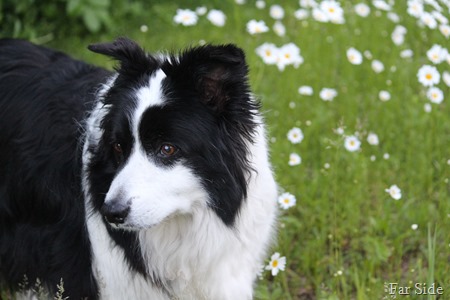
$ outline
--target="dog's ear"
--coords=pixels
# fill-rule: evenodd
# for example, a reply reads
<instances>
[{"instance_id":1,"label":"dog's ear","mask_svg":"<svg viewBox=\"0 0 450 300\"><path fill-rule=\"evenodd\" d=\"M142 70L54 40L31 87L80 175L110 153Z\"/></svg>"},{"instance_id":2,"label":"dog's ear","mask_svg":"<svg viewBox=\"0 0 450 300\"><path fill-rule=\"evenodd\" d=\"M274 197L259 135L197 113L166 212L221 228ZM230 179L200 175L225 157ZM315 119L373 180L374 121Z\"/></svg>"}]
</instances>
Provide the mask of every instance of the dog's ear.
<instances>
[{"instance_id":1,"label":"dog's ear","mask_svg":"<svg viewBox=\"0 0 450 300\"><path fill-rule=\"evenodd\" d=\"M88 46L88 49L94 52L112 57L120 62L120 68L118 68L118 73L136 75L136 73L140 73L147 72L153 68L154 68L155 62L154 58L146 54L146 52L135 42L127 38L122 37L117 39L113 42L92 44Z\"/></svg>"},{"instance_id":2,"label":"dog's ear","mask_svg":"<svg viewBox=\"0 0 450 300\"><path fill-rule=\"evenodd\" d=\"M233 45L226 45L224 46L212 46L204 48L207 53L198 66L196 76L196 86L201 96L203 102L217 111L223 111L231 99L236 96L242 97L244 95L248 94L247 78L248 72L248 68L245 59L244 52L240 49Z\"/></svg>"},{"instance_id":3,"label":"dog's ear","mask_svg":"<svg viewBox=\"0 0 450 300\"><path fill-rule=\"evenodd\" d=\"M244 52L239 48L231 44L218 46L207 45L186 50L186 51L179 56L177 65L173 70L172 74L178 77L183 73L184 81L189 80L191 86L195 87L201 101L219 113L224 110L231 99L238 97L248 96L249 92L248 82L247 84L248 67L245 60ZM178 81L183 81L183 78L179 78Z\"/></svg>"}]
</instances>

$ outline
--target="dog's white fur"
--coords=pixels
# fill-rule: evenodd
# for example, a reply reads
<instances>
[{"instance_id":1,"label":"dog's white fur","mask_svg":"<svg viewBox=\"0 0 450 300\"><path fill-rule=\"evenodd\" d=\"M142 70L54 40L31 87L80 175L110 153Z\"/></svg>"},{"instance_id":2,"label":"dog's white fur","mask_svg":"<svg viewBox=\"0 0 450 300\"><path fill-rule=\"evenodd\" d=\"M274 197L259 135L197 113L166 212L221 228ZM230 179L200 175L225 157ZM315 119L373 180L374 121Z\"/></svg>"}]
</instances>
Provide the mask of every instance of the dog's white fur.
<instances>
[{"instance_id":1,"label":"dog's white fur","mask_svg":"<svg viewBox=\"0 0 450 300\"><path fill-rule=\"evenodd\" d=\"M277 188L268 159L268 148L261 116L255 115L257 126L253 144L248 145L252 170L248 180L248 197L243 203L233 227L226 226L208 206L208 195L203 189L197 177L181 162L169 169L159 167L146 156L139 142L137 128L145 108L154 105L164 105L159 88L164 74L159 70L150 80L148 87L137 92L138 104L133 114L133 132L136 143L126 164L113 181L106 197L106 202L115 198L117 193L126 193L125 199L131 199L131 210L124 227L140 228L139 241L150 278L146 278L130 269L121 248L116 245L108 233L100 214L92 209L89 183L85 170L91 158L88 148L97 144L102 134L99 124L109 108L99 101L88 119L83 154L83 182L87 214L87 225L93 253L93 270L99 284L101 299L189 299L242 300L252 299L253 285L258 271L262 265L273 234L276 215ZM114 77L97 93L100 100L114 82ZM163 281L163 290L151 283L152 276Z\"/></svg>"}]
</instances>

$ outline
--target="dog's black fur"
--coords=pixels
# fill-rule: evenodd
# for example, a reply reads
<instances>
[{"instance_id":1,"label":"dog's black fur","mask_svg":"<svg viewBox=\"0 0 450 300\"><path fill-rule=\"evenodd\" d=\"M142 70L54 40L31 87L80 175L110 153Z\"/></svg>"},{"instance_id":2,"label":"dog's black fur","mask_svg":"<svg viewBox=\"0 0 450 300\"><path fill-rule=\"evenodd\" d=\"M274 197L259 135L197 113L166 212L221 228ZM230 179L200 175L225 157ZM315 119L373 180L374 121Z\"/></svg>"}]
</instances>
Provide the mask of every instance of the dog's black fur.
<instances>
[{"instance_id":1,"label":"dog's black fur","mask_svg":"<svg viewBox=\"0 0 450 300\"><path fill-rule=\"evenodd\" d=\"M90 245L85 226L85 211L81 185L81 133L80 124L86 118L86 114L92 107L97 86L111 73L107 71L72 59L62 53L31 44L25 41L4 39L0 41L0 274L3 282L8 282L11 289L27 283L33 286L38 278L42 283L55 289L61 278L71 278L64 281L64 289L74 300L97 294L97 287L91 271Z\"/></svg>"},{"instance_id":2,"label":"dog's black fur","mask_svg":"<svg viewBox=\"0 0 450 300\"><path fill-rule=\"evenodd\" d=\"M113 74L108 71L73 59L62 53L19 40L1 39L0 44L0 282L13 290L32 287L38 279L53 293L63 278L65 294L72 299L98 299L98 284L92 273L92 254L86 226L86 215L81 174L84 122L95 105L98 89ZM167 60L160 60L146 54L133 42L122 38L113 44L100 44L89 47L93 51L111 56L121 62L115 85L103 100L105 105L113 104L111 111L102 123L105 134L98 149L88 149L94 156L88 168L94 210L100 211L107 191L116 171L107 134L115 129L126 104L112 103L120 98L127 98L127 92L148 78L153 70L160 67L170 79L165 82L164 91L179 101L175 110L148 109L141 123L149 122L147 128L163 122L178 126L178 130L189 128L192 141L183 147L188 150L194 144L203 155L189 156L188 163L198 176L204 179L203 185L212 199L212 208L226 225L232 226L246 195L246 177L248 169L246 142L251 141L254 128L252 113L259 107L249 100L250 93L246 78L248 70L241 50L232 46L224 46L218 52L217 48L200 47ZM136 234L130 231L114 230L105 222L109 233L118 246L123 248L131 269L145 275L146 269L137 245ZM204 124L195 128L191 121L199 111ZM144 130L141 134L145 145L151 145L151 138ZM150 128L149 131L163 132L165 128ZM243 101L228 101L232 97ZM213 151L207 148L214 144ZM223 66L233 66L230 70Z\"/></svg>"}]
</instances>

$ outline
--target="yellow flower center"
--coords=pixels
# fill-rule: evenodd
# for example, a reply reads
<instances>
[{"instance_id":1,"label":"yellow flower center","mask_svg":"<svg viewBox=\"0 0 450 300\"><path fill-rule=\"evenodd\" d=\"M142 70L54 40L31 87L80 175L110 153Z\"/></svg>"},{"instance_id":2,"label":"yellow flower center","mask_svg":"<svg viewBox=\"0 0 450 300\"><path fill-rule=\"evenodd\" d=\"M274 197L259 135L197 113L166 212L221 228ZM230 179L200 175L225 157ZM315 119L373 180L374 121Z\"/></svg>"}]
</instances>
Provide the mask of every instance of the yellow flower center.
<instances>
[{"instance_id":1,"label":"yellow flower center","mask_svg":"<svg viewBox=\"0 0 450 300\"><path fill-rule=\"evenodd\" d=\"M290 54L288 53L286 53L285 56L286 59L289 59L290 58Z\"/></svg>"},{"instance_id":2,"label":"yellow flower center","mask_svg":"<svg viewBox=\"0 0 450 300\"><path fill-rule=\"evenodd\" d=\"M425 77L427 80L431 80L432 78L432 74L428 73L425 75Z\"/></svg>"},{"instance_id":3,"label":"yellow flower center","mask_svg":"<svg viewBox=\"0 0 450 300\"><path fill-rule=\"evenodd\" d=\"M278 266L278 260L274 260L272 263L272 267L275 268Z\"/></svg>"},{"instance_id":4,"label":"yellow flower center","mask_svg":"<svg viewBox=\"0 0 450 300\"><path fill-rule=\"evenodd\" d=\"M284 199L284 203L287 204L289 204L289 199L285 198L287 199Z\"/></svg>"},{"instance_id":5,"label":"yellow flower center","mask_svg":"<svg viewBox=\"0 0 450 300\"><path fill-rule=\"evenodd\" d=\"M270 50L266 50L265 52L266 56L271 56L272 54Z\"/></svg>"},{"instance_id":6,"label":"yellow flower center","mask_svg":"<svg viewBox=\"0 0 450 300\"><path fill-rule=\"evenodd\" d=\"M329 8L329 12L332 13L334 13L335 9L334 11L334 8Z\"/></svg>"}]
</instances>

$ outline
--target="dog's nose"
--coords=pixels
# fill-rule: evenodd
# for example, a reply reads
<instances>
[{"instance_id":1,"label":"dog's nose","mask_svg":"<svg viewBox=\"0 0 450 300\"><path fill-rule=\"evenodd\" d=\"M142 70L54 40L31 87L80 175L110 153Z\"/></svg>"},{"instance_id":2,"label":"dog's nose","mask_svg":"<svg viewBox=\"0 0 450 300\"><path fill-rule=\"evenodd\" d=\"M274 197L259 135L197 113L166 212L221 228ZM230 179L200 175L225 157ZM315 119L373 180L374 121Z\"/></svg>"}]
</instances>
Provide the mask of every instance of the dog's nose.
<instances>
[{"instance_id":1,"label":"dog's nose","mask_svg":"<svg viewBox=\"0 0 450 300\"><path fill-rule=\"evenodd\" d=\"M114 201L109 202L111 203L104 203L101 208L101 212L102 214L105 218L107 222L118 225L119 224L123 224L130 211L130 205L128 204L121 204L120 202Z\"/></svg>"}]
</instances>

